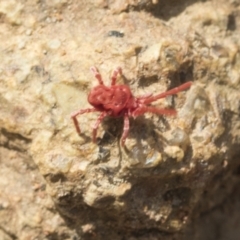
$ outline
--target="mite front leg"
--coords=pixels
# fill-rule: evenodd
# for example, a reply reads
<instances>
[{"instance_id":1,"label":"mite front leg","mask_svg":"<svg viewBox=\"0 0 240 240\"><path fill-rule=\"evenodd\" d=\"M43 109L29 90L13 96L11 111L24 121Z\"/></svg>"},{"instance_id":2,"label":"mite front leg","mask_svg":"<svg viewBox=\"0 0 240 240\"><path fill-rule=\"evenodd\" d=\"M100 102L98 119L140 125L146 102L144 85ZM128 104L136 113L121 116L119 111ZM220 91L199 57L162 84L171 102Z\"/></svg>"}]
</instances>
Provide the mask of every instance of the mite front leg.
<instances>
[{"instance_id":1,"label":"mite front leg","mask_svg":"<svg viewBox=\"0 0 240 240\"><path fill-rule=\"evenodd\" d=\"M93 127L93 136L92 134L93 138L93 142L95 143L96 142L97 130L99 126L99 125L102 121L104 117L108 115L108 113L106 112L102 112L100 116L98 118Z\"/></svg>"},{"instance_id":2,"label":"mite front leg","mask_svg":"<svg viewBox=\"0 0 240 240\"><path fill-rule=\"evenodd\" d=\"M79 110L71 114L71 117L74 123L76 130L79 135L81 134L81 132L77 118L78 115L86 113L98 111L99 110L97 110L93 108L89 109L87 109Z\"/></svg>"},{"instance_id":3,"label":"mite front leg","mask_svg":"<svg viewBox=\"0 0 240 240\"><path fill-rule=\"evenodd\" d=\"M98 81L100 85L104 85L101 74L100 74L98 69L97 68L93 66L93 67L90 68L90 69L94 75L95 77Z\"/></svg>"},{"instance_id":4,"label":"mite front leg","mask_svg":"<svg viewBox=\"0 0 240 240\"><path fill-rule=\"evenodd\" d=\"M111 80L111 86L115 85L116 84L116 80L119 73L121 75L122 74L122 70L121 67L119 67L115 69L112 75Z\"/></svg>"},{"instance_id":5,"label":"mite front leg","mask_svg":"<svg viewBox=\"0 0 240 240\"><path fill-rule=\"evenodd\" d=\"M121 145L123 146L125 145L125 141L128 135L129 131L129 117L127 113L125 113L124 116L124 123L123 132L120 142L121 140Z\"/></svg>"}]
</instances>

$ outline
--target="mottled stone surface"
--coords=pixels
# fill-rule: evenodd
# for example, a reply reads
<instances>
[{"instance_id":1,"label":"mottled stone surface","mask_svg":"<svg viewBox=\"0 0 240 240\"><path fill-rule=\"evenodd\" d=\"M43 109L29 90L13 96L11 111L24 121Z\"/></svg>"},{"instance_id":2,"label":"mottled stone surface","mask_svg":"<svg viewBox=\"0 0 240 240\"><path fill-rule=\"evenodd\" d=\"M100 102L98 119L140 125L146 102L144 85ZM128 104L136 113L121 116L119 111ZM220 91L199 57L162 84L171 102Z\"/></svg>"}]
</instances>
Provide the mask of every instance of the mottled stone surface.
<instances>
[{"instance_id":1,"label":"mottled stone surface","mask_svg":"<svg viewBox=\"0 0 240 240\"><path fill-rule=\"evenodd\" d=\"M235 238L239 232L239 224L231 221L226 226L223 214L220 221L216 218L223 208L228 219L233 212L237 223L239 218L239 186L240 126L240 58L239 54L240 6L239 1L169 1L109 1L31 1L1 0L0 5L0 110L1 144L0 175L0 239L7 239L151 239L216 239ZM119 143L123 125L122 119L106 118L98 131L97 144L91 143L92 127L99 114L91 113L78 116L82 132L79 137L70 118L71 111L91 107L87 101L87 93L97 83L88 69L93 65L97 66L102 74L105 83L109 84L109 77L115 67L122 66L123 74L117 81L129 85L134 95L139 96L149 93L156 94L193 80L191 89L155 102L156 107L176 108L178 117L168 117L146 114L130 121L130 132L124 149ZM216 231L209 235L204 231L217 223L223 229L218 237ZM211 221L206 227L204 214L208 214Z\"/></svg>"}]
</instances>

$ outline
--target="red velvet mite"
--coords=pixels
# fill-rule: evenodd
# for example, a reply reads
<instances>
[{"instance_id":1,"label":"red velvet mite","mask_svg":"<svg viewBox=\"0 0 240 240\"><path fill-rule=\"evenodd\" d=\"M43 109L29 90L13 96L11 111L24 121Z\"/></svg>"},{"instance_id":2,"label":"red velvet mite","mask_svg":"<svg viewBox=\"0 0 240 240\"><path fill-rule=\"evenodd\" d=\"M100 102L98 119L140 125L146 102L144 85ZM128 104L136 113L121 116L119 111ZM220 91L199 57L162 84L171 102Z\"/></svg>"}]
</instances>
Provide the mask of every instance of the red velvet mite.
<instances>
[{"instance_id":1,"label":"red velvet mite","mask_svg":"<svg viewBox=\"0 0 240 240\"><path fill-rule=\"evenodd\" d=\"M81 132L77 118L78 115L91 112L101 112L95 123L93 127L93 142L96 142L97 130L104 117L108 116L115 117L119 117L123 116L124 120L124 124L123 131L121 138L121 143L123 147L129 132L129 117L135 118L140 115L142 115L147 112L156 114L169 115L176 115L176 110L172 109L163 109L154 107L149 104L159 99L164 98L167 96L172 95L189 88L193 82L187 82L177 87L165 92L153 96L150 94L140 97L134 97L129 87L123 84L121 85L116 84L117 75L122 73L122 70L119 66L113 73L111 79L111 86L105 86L101 75L96 67L91 67L91 70L95 76L98 81L99 85L98 85L91 89L90 93L88 95L88 101L94 108L82 109L77 111L71 114L77 133L80 134Z\"/></svg>"}]
</instances>

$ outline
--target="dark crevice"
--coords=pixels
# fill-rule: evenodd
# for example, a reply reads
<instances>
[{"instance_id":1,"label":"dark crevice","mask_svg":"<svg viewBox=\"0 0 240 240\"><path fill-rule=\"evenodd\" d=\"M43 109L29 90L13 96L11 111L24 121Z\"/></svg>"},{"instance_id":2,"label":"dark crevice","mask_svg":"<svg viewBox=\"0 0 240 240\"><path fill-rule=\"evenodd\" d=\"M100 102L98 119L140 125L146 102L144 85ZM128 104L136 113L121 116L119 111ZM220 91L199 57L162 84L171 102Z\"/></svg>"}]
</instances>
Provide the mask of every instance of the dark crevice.
<instances>
[{"instance_id":1,"label":"dark crevice","mask_svg":"<svg viewBox=\"0 0 240 240\"><path fill-rule=\"evenodd\" d=\"M10 140L12 140L17 139L22 140L27 143L30 143L31 141L31 139L25 137L18 133L16 133L8 132L6 129L2 128L1 133L5 136Z\"/></svg>"},{"instance_id":2,"label":"dark crevice","mask_svg":"<svg viewBox=\"0 0 240 240\"><path fill-rule=\"evenodd\" d=\"M55 173L57 174L50 173L52 174L48 174L44 176L46 179L53 183L61 182L65 182L67 180L65 176L63 175L65 174L59 173Z\"/></svg>"},{"instance_id":3,"label":"dark crevice","mask_svg":"<svg viewBox=\"0 0 240 240\"><path fill-rule=\"evenodd\" d=\"M233 189L230 194L225 197L221 202L216 205L215 205L212 207L200 213L199 217L204 217L209 215L213 212L217 210L221 209L225 206L227 206L229 202L234 200L238 201L240 194L239 196L240 191L239 193L239 189L238 185L240 184L236 184L236 185ZM205 197L204 199L206 199Z\"/></svg>"},{"instance_id":4,"label":"dark crevice","mask_svg":"<svg viewBox=\"0 0 240 240\"><path fill-rule=\"evenodd\" d=\"M2 146L5 148L10 149L8 150L13 150L21 152L25 152L27 150L27 146L25 146L29 144L33 141L30 139L25 137L18 133L14 133L10 132L3 128L0 131L1 138L0 139L0 146Z\"/></svg>"},{"instance_id":5,"label":"dark crevice","mask_svg":"<svg viewBox=\"0 0 240 240\"><path fill-rule=\"evenodd\" d=\"M161 235L162 239L165 239L168 235L170 238L170 236L172 237L174 233L165 231L160 231L159 229L155 228L151 228L147 229L139 229L141 230L131 232L131 233L134 237L138 238L146 236L148 239L150 235L155 236L156 236L160 237Z\"/></svg>"},{"instance_id":6,"label":"dark crevice","mask_svg":"<svg viewBox=\"0 0 240 240\"><path fill-rule=\"evenodd\" d=\"M182 13L188 6L193 4L197 2L206 2L206 0L170 0L166 1L159 1L159 3L153 6L151 13L156 17L167 21L173 17L175 17Z\"/></svg>"},{"instance_id":7,"label":"dark crevice","mask_svg":"<svg viewBox=\"0 0 240 240\"><path fill-rule=\"evenodd\" d=\"M236 30L236 20L234 15L232 14L231 13L228 17L227 30L233 31Z\"/></svg>"},{"instance_id":8,"label":"dark crevice","mask_svg":"<svg viewBox=\"0 0 240 240\"><path fill-rule=\"evenodd\" d=\"M151 13L156 17L163 20L167 21L173 17L175 17L179 15L189 6L197 2L205 2L208 0L176 0L160 1L154 5L151 1L147 1L143 0L141 1L140 1L136 4L128 4L125 9L122 10L122 12L142 11L146 11Z\"/></svg>"},{"instance_id":9,"label":"dark crevice","mask_svg":"<svg viewBox=\"0 0 240 240\"><path fill-rule=\"evenodd\" d=\"M144 76L139 79L138 86L141 87L146 87L154 83L158 82L158 77L157 75L153 75L153 76L147 78L145 77Z\"/></svg>"},{"instance_id":10,"label":"dark crevice","mask_svg":"<svg viewBox=\"0 0 240 240\"><path fill-rule=\"evenodd\" d=\"M7 230L3 227L0 225L0 230L1 230L13 240L18 239L18 237L14 234Z\"/></svg>"}]
</instances>

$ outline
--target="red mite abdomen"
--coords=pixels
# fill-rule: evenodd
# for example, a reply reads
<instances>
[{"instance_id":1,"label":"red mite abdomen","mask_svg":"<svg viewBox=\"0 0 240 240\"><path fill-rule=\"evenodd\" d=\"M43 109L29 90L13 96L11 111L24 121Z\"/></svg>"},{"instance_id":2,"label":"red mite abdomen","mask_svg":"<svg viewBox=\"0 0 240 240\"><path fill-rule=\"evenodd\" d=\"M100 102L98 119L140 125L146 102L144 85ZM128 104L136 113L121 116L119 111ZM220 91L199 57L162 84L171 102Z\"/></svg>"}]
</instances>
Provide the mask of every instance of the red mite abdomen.
<instances>
[{"instance_id":1,"label":"red mite abdomen","mask_svg":"<svg viewBox=\"0 0 240 240\"><path fill-rule=\"evenodd\" d=\"M99 85L92 89L88 96L88 100L91 105L100 110L106 110L110 112L112 116L120 116L122 112L122 111L126 106L129 101L132 97L131 91L130 90L128 86L124 85L116 85L109 87L107 87L103 85Z\"/></svg>"}]
</instances>

